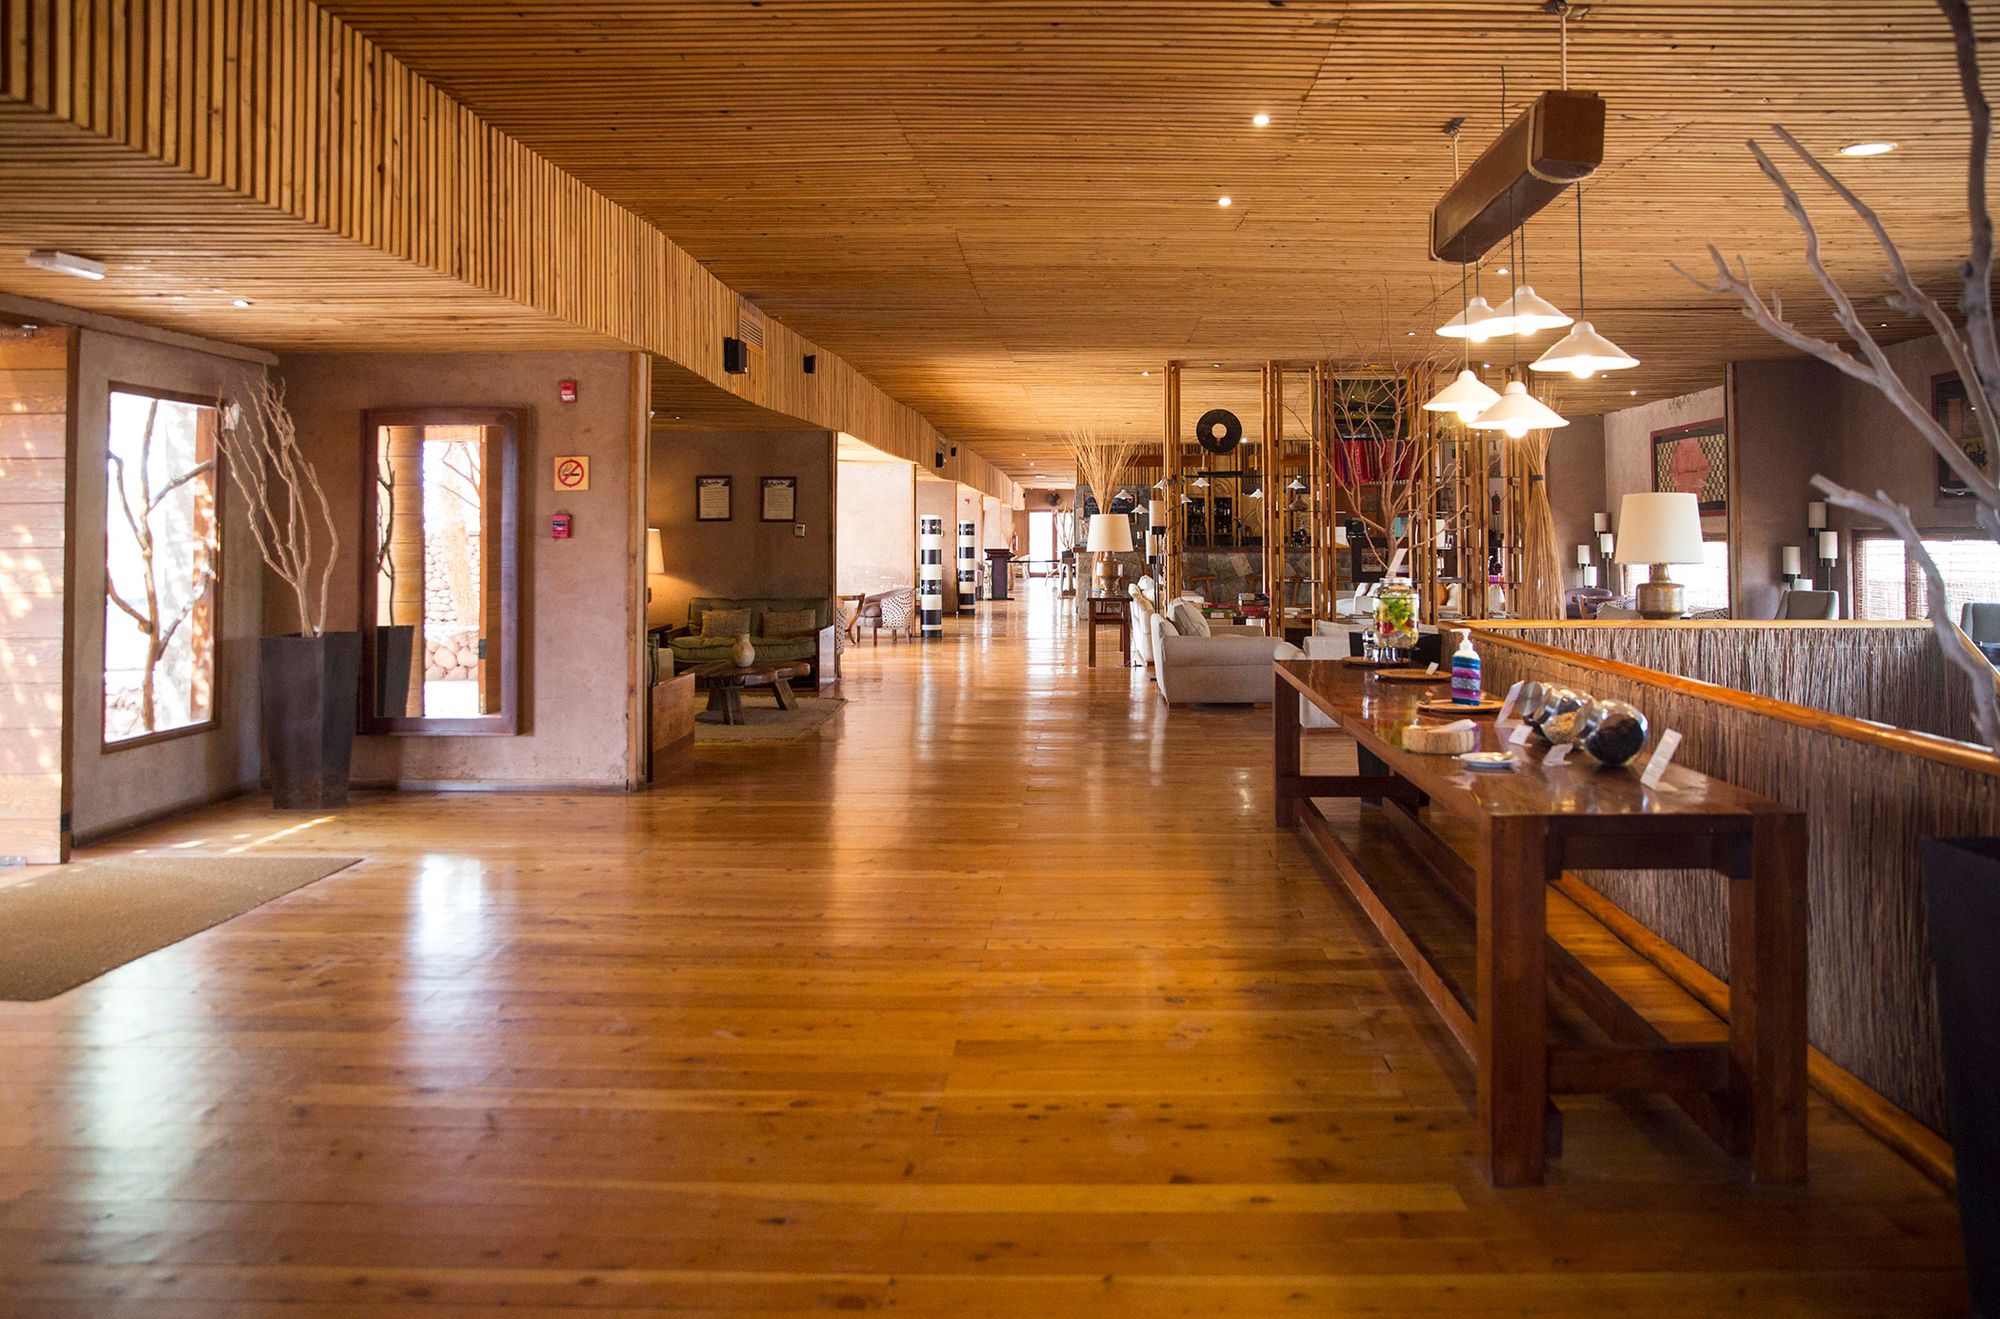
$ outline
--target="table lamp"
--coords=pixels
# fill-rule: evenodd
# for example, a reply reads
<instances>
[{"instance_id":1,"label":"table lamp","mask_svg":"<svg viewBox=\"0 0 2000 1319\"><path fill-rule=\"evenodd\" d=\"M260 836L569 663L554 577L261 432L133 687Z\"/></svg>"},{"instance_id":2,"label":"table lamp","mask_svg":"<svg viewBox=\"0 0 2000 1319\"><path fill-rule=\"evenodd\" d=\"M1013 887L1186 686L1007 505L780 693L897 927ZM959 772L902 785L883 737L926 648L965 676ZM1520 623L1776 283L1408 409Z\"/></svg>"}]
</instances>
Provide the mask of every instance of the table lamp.
<instances>
[{"instance_id":1,"label":"table lamp","mask_svg":"<svg viewBox=\"0 0 2000 1319\"><path fill-rule=\"evenodd\" d=\"M1690 493L1632 493L1622 497L1615 562L1622 564L1651 566L1649 580L1639 585L1634 598L1640 616L1651 619L1676 618L1686 612L1685 587L1667 576L1668 565L1702 563L1705 558L1698 497Z\"/></svg>"},{"instance_id":2,"label":"table lamp","mask_svg":"<svg viewBox=\"0 0 2000 1319\"><path fill-rule=\"evenodd\" d=\"M1097 513L1090 516L1086 550L1095 555L1130 552L1134 549L1129 515L1116 513ZM1105 581L1111 566L1109 559L1100 558L1096 561L1095 574L1098 594L1105 594Z\"/></svg>"}]
</instances>

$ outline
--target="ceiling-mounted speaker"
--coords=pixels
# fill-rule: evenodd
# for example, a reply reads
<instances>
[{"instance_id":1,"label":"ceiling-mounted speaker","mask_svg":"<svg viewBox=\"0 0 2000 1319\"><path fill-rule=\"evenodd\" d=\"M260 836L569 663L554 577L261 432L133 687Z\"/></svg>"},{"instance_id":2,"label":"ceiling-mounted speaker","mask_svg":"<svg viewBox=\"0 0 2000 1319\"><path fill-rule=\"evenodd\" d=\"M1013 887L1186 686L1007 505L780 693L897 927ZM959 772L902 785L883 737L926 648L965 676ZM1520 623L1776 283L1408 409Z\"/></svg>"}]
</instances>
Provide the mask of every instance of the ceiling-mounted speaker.
<instances>
[{"instance_id":1,"label":"ceiling-mounted speaker","mask_svg":"<svg viewBox=\"0 0 2000 1319\"><path fill-rule=\"evenodd\" d=\"M1590 175L1603 162L1606 109L1603 99L1593 92L1553 90L1543 93L1473 162L1433 208L1430 249L1433 258L1462 264L1476 261L1577 181Z\"/></svg>"},{"instance_id":2,"label":"ceiling-mounted speaker","mask_svg":"<svg viewBox=\"0 0 2000 1319\"><path fill-rule=\"evenodd\" d=\"M802 361L802 374L811 375L816 374L816 354L804 354Z\"/></svg>"},{"instance_id":3,"label":"ceiling-mounted speaker","mask_svg":"<svg viewBox=\"0 0 2000 1319\"><path fill-rule=\"evenodd\" d=\"M1218 455L1230 452L1241 442L1243 434L1242 421L1228 409L1216 408L1203 413L1195 425L1195 438L1204 450Z\"/></svg>"},{"instance_id":4,"label":"ceiling-mounted speaker","mask_svg":"<svg viewBox=\"0 0 2000 1319\"><path fill-rule=\"evenodd\" d=\"M1061 503L1061 496L1057 493L1053 492L1049 492L1046 496L1047 503L1052 507L1058 507Z\"/></svg>"},{"instance_id":5,"label":"ceiling-mounted speaker","mask_svg":"<svg viewBox=\"0 0 2000 1319\"><path fill-rule=\"evenodd\" d=\"M733 337L724 337L723 342L723 367L726 374L745 374L749 371L748 350L743 340Z\"/></svg>"}]
</instances>

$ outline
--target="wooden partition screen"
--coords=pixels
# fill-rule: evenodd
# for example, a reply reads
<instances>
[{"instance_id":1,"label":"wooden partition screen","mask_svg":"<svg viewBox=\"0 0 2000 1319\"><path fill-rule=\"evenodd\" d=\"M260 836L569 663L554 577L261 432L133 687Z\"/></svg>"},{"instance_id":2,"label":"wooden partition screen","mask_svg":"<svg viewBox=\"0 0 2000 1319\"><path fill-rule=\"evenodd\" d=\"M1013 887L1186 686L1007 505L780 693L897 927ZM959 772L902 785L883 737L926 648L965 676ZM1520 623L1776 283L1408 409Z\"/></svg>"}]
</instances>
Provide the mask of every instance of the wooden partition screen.
<instances>
[{"instance_id":1,"label":"wooden partition screen","mask_svg":"<svg viewBox=\"0 0 2000 1319\"><path fill-rule=\"evenodd\" d=\"M2000 761L1976 746L1857 717L1866 706L1902 713L1948 707L1951 682L1926 626L1849 624L1625 625L1487 623L1474 626L1491 688L1531 677L1630 702L1644 711L1655 733L1677 728L1685 739L1678 759L1697 770L1804 810L1808 815L1810 920L1809 1030L1812 1046L1859 1082L1937 1134L1946 1129L1942 1068L1918 846L1922 838L2000 833ZM1722 882L1701 874L1593 871L1583 882L1711 973L1726 980L1727 908Z\"/></svg>"},{"instance_id":2,"label":"wooden partition screen","mask_svg":"<svg viewBox=\"0 0 2000 1319\"><path fill-rule=\"evenodd\" d=\"M0 324L0 684L7 698L7 714L0 718L0 862L53 863L68 859L65 623L70 479L67 438L73 334L68 328L34 328Z\"/></svg>"}]
</instances>

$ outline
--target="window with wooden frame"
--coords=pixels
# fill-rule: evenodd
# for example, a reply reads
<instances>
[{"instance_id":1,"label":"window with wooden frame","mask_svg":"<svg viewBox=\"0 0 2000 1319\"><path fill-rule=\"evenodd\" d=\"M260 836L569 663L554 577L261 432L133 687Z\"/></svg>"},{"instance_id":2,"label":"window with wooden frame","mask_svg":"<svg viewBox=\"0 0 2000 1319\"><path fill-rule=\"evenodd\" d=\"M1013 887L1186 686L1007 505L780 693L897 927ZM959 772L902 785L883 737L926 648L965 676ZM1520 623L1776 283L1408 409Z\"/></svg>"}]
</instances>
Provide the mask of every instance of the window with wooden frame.
<instances>
[{"instance_id":1,"label":"window with wooden frame","mask_svg":"<svg viewBox=\"0 0 2000 1319\"><path fill-rule=\"evenodd\" d=\"M1918 620L1930 617L1926 582L1917 561L1900 538L1886 531L1858 532L1854 537L1854 618L1869 620ZM1936 564L1944 581L1948 616L1956 622L1965 603L2000 601L2000 545L1974 531L1936 531L1923 533L1923 547Z\"/></svg>"},{"instance_id":2,"label":"window with wooden frame","mask_svg":"<svg viewBox=\"0 0 2000 1319\"><path fill-rule=\"evenodd\" d=\"M217 401L114 383L109 392L105 518L105 608L103 686L103 741L106 746L127 746L211 727L216 723L217 657L220 605L220 491L217 443L219 416Z\"/></svg>"},{"instance_id":3,"label":"window with wooden frame","mask_svg":"<svg viewBox=\"0 0 2000 1319\"><path fill-rule=\"evenodd\" d=\"M434 408L370 410L363 418L363 548L360 585L362 730L373 734L510 735L519 732L518 518L520 413L510 409Z\"/></svg>"}]
</instances>

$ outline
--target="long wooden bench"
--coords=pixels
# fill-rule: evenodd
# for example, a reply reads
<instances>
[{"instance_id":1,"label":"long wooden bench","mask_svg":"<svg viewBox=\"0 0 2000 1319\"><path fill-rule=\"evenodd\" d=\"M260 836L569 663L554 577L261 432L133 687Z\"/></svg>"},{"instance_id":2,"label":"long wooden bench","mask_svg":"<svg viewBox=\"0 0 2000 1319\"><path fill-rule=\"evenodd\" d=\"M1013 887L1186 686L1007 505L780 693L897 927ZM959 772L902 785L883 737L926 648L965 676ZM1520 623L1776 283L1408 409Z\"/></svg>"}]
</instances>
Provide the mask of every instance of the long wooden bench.
<instances>
[{"instance_id":1,"label":"long wooden bench","mask_svg":"<svg viewBox=\"0 0 2000 1319\"><path fill-rule=\"evenodd\" d=\"M1328 871L1353 895L1473 1062L1477 1075L1482 1158L1494 1185L1538 1183L1561 1130L1551 1094L1660 1091L1673 1098L1761 1181L1797 1181L1805 1177L1805 830L1801 813L1678 766L1653 790L1641 785L1636 768L1603 771L1582 763L1544 767L1539 748L1515 747L1522 766L1506 774L1477 775L1449 757L1417 755L1401 745L1418 700L1441 689L1379 683L1339 662L1298 660L1274 664L1276 823L1303 829ZM1640 866L1716 870L1729 878L1732 988L1726 1035L1663 1026L1644 1009L1659 980L1624 974L1631 961L1590 952L1590 918L1547 888L1565 872ZM1301 771L1299 697L1324 712L1358 749L1355 774L1308 774ZM1358 798L1364 809L1336 822L1313 799ZM1504 729L1487 722L1481 749L1499 750Z\"/></svg>"}]
</instances>

